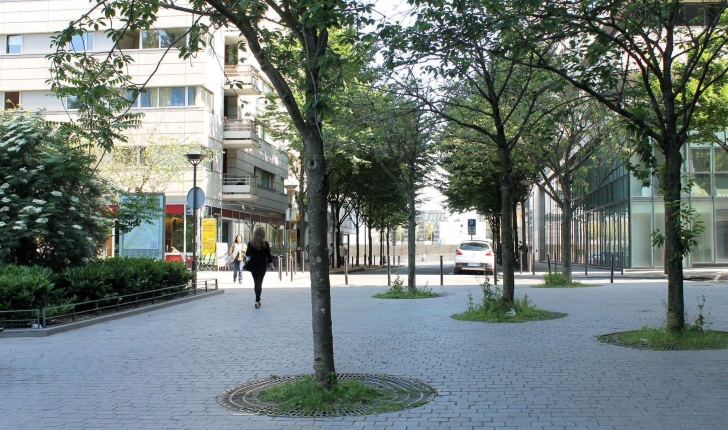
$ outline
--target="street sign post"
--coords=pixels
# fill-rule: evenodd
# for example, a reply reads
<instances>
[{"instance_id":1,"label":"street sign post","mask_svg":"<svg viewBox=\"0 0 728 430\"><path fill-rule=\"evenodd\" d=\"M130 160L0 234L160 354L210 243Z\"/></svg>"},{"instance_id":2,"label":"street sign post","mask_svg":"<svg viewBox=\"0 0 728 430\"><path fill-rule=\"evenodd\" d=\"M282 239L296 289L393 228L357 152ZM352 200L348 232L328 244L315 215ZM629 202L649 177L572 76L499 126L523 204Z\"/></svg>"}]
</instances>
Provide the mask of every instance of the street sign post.
<instances>
[{"instance_id":1,"label":"street sign post","mask_svg":"<svg viewBox=\"0 0 728 430\"><path fill-rule=\"evenodd\" d=\"M468 235L470 235L472 240L472 235L473 237L476 233L476 219L468 219Z\"/></svg>"}]
</instances>

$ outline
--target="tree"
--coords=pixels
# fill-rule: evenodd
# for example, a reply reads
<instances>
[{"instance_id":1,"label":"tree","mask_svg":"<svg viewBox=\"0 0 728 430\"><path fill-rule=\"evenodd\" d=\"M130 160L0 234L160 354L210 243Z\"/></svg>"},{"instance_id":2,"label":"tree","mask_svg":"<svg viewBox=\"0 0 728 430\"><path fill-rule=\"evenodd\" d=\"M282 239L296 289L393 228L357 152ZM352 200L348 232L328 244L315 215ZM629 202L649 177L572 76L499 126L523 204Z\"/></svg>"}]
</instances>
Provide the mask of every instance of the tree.
<instances>
[{"instance_id":1,"label":"tree","mask_svg":"<svg viewBox=\"0 0 728 430\"><path fill-rule=\"evenodd\" d=\"M81 34L89 29L97 30L103 26L107 36L117 43L127 31L153 27L162 8L191 14L192 23L185 35L177 41L184 44L178 51L182 59L194 55L206 46L205 36L216 28L235 28L243 37L240 47L250 52L272 84L299 135L304 147L307 184L307 205L310 233L312 322L314 351L314 367L317 383L330 388L335 378L329 272L327 261L327 200L329 186L322 131L331 93L337 88L337 80L327 78L337 73L339 65L345 60L329 45L331 29L356 26L365 22L369 7L356 0L308 0L304 1L276 0L248 1L194 0L182 7L171 0L150 0L142 2L131 0L94 0L91 11L70 25L55 42L60 46L68 44L74 34ZM79 86L77 63L68 62L69 55L53 55L55 72L54 84L70 94L76 87L89 99L92 88L116 88L130 80L124 71L133 60L116 50L108 54L111 59L102 70L106 73L115 72L109 79L103 79L103 74L93 76L94 87ZM134 85L132 89L137 94L140 89ZM297 88L303 96L297 99ZM114 112L104 116L110 118Z\"/></svg>"},{"instance_id":2,"label":"tree","mask_svg":"<svg viewBox=\"0 0 728 430\"><path fill-rule=\"evenodd\" d=\"M393 66L402 61L408 63L417 62L436 79L446 82L436 91L421 98L431 110L449 122L480 135L479 141L496 149L499 158L501 174L502 240L503 244L515 244L512 207L515 192L513 151L523 136L540 121L550 108L541 103L542 95L553 89L554 84L543 78L543 73L528 65L537 59L527 53L516 53L518 61L489 56L489 52L499 47L496 31L483 25L483 10L476 7L478 2L463 1L453 5L434 0L419 2L415 14L415 24L407 29L397 25L384 27L381 36L392 42L388 60ZM514 246L504 246L499 252L503 260L503 301L514 301Z\"/></svg>"},{"instance_id":3,"label":"tree","mask_svg":"<svg viewBox=\"0 0 728 430\"><path fill-rule=\"evenodd\" d=\"M74 145L75 141L56 127L44 122L41 117L20 111L11 110L0 113L0 262L22 265L40 265L58 269L78 265L95 256L106 238L110 228L109 217L104 213L107 206L104 197L108 189L102 180L93 171L93 159L80 148Z\"/></svg>"},{"instance_id":4,"label":"tree","mask_svg":"<svg viewBox=\"0 0 728 430\"><path fill-rule=\"evenodd\" d=\"M609 174L599 178L589 173L601 167L611 172L623 164L624 158L621 153L619 135L615 130L614 122L605 108L592 100L575 100L552 113L548 122L552 127L547 136L538 136L531 147L533 156L537 160L539 180L537 184L539 188L549 195L561 210L561 248L562 272L570 281L572 277L572 221L574 210L583 204L590 190L597 188ZM561 98L568 98L569 94L563 94Z\"/></svg>"},{"instance_id":5,"label":"tree","mask_svg":"<svg viewBox=\"0 0 728 430\"><path fill-rule=\"evenodd\" d=\"M682 260L690 250L694 233L689 229L680 197L682 187L680 179L682 162L681 149L696 125L693 121L705 107L699 101L715 84L725 80L728 69L724 57L728 39L726 31L728 2L697 3L675 0L660 2L643 1L627 2L608 0L551 1L539 3L489 1L479 2L489 10L488 27L502 29L501 39L508 48L497 54L519 61L512 52L530 52L539 59L533 65L557 75L622 117L635 137L634 148L646 168L660 178L665 207L665 249L667 260L668 284L667 327L672 332L681 331L685 325ZM712 117L714 127L725 128L726 116ZM664 166L659 166L652 149L664 154Z\"/></svg>"},{"instance_id":6,"label":"tree","mask_svg":"<svg viewBox=\"0 0 728 430\"><path fill-rule=\"evenodd\" d=\"M419 91L419 83L409 79L407 88L400 88L396 86L386 86L382 89L363 92L351 100L350 110L354 116L353 123L361 125L361 142L367 149L369 156L386 175L391 180L400 187L407 197L408 245L408 289L414 293L416 289L416 206L417 193L426 185L426 181L434 166L435 158L433 137L438 127L438 119L431 114L417 98L404 96L397 94L409 91Z\"/></svg>"}]
</instances>

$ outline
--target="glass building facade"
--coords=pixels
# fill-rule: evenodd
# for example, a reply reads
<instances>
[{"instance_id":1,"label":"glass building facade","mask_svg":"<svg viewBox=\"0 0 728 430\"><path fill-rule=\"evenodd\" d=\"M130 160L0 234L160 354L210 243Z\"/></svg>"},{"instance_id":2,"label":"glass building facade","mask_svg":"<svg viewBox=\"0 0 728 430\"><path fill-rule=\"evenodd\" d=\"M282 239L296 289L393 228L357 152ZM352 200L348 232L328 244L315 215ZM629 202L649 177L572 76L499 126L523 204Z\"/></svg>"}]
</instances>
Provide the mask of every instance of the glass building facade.
<instances>
[{"instance_id":1,"label":"glass building facade","mask_svg":"<svg viewBox=\"0 0 728 430\"><path fill-rule=\"evenodd\" d=\"M588 183L593 184L584 204L575 210L572 229L572 261L576 264L583 264L585 260L591 265L609 266L613 255L615 267L638 268L663 268L665 263L664 249L652 247L651 234L657 230L664 232L665 223L664 200L656 191L656 186L645 187L623 167L608 171L597 168L590 172ZM698 212L696 220L702 222L704 230L699 238L697 247L684 261L684 266L724 264L728 263L728 153L719 146L686 144L683 150L683 184L692 179L694 185L689 194L684 194L683 199ZM548 196L539 190L534 193L531 203L535 209L535 243L536 259L546 261L549 255L552 261L561 261L561 212L557 204ZM658 161L662 163L661 154L657 154ZM657 178L653 178L653 185L657 183Z\"/></svg>"}]
</instances>

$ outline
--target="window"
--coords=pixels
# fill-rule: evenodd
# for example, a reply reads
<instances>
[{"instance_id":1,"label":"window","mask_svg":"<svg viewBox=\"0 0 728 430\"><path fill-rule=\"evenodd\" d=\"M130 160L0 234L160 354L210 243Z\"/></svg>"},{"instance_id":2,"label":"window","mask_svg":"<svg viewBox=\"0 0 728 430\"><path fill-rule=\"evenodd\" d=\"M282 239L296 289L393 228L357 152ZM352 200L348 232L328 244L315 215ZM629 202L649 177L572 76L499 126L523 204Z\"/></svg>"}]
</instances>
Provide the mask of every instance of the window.
<instances>
[{"instance_id":1,"label":"window","mask_svg":"<svg viewBox=\"0 0 728 430\"><path fill-rule=\"evenodd\" d=\"M146 88L138 92L129 89L126 99L131 101L131 107L139 107L143 108L150 107L175 107L194 106L201 103L207 107L212 104L212 92L201 87L161 87L159 88Z\"/></svg>"},{"instance_id":2,"label":"window","mask_svg":"<svg viewBox=\"0 0 728 430\"><path fill-rule=\"evenodd\" d=\"M85 33L82 35L74 35L70 44L69 49L75 51L89 51L93 50L94 40L94 33Z\"/></svg>"},{"instance_id":3,"label":"window","mask_svg":"<svg viewBox=\"0 0 728 430\"><path fill-rule=\"evenodd\" d=\"M172 87L168 88L159 88L159 106L185 106L185 87Z\"/></svg>"},{"instance_id":4,"label":"window","mask_svg":"<svg viewBox=\"0 0 728 430\"><path fill-rule=\"evenodd\" d=\"M13 109L17 108L20 103L20 93L18 92L5 92L5 109Z\"/></svg>"},{"instance_id":5,"label":"window","mask_svg":"<svg viewBox=\"0 0 728 430\"><path fill-rule=\"evenodd\" d=\"M690 166L691 172L708 172L712 169L710 168L711 164L711 148L707 147L691 147L689 151L690 157Z\"/></svg>"},{"instance_id":6,"label":"window","mask_svg":"<svg viewBox=\"0 0 728 430\"><path fill-rule=\"evenodd\" d=\"M22 36L18 35L8 35L6 39L6 53L11 54L17 54L21 53L22 49Z\"/></svg>"},{"instance_id":7,"label":"window","mask_svg":"<svg viewBox=\"0 0 728 430\"><path fill-rule=\"evenodd\" d=\"M82 106L77 96L71 95L70 95L66 97L66 105L67 109L78 109Z\"/></svg>"},{"instance_id":8,"label":"window","mask_svg":"<svg viewBox=\"0 0 728 430\"><path fill-rule=\"evenodd\" d=\"M140 93L139 98L139 107L158 107L158 88L146 88Z\"/></svg>"},{"instance_id":9,"label":"window","mask_svg":"<svg viewBox=\"0 0 728 430\"><path fill-rule=\"evenodd\" d=\"M212 92L202 87L198 87L198 93L200 96L201 105L205 107L208 112L214 113L214 96Z\"/></svg>"},{"instance_id":10,"label":"window","mask_svg":"<svg viewBox=\"0 0 728 430\"><path fill-rule=\"evenodd\" d=\"M256 174L257 178L258 186L265 188L272 189L273 187L274 175L264 170L256 169Z\"/></svg>"},{"instance_id":11,"label":"window","mask_svg":"<svg viewBox=\"0 0 728 430\"><path fill-rule=\"evenodd\" d=\"M146 30L142 31L142 49L150 49L174 47L178 48L186 44L186 29L165 29L163 30Z\"/></svg>"}]
</instances>

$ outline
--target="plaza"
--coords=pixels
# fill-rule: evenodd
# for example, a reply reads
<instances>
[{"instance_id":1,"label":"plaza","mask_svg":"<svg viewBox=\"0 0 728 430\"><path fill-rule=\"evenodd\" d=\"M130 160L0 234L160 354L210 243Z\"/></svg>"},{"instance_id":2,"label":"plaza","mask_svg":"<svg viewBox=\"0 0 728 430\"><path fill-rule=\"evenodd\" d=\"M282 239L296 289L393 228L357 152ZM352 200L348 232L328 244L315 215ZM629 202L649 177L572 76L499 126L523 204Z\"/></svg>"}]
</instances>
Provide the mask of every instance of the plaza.
<instances>
[{"instance_id":1,"label":"plaza","mask_svg":"<svg viewBox=\"0 0 728 430\"><path fill-rule=\"evenodd\" d=\"M603 277L587 280L594 288L560 289L530 289L541 277L517 275L516 296L527 294L539 308L569 313L564 319L516 324L496 324L455 321L449 315L465 310L470 292L477 301L481 295L477 276L447 276L441 288L438 276L418 276L418 283L449 294L442 298L415 300L377 300L370 296L386 288L386 272L350 273L347 287L341 274L332 275L332 304L336 371L387 374L420 379L438 390L435 400L423 406L400 412L341 418L278 418L234 412L219 405L215 397L234 385L275 375L312 374L311 303L307 278L279 281L272 272L265 279L261 310L254 310L251 283L246 279L241 287L221 278L222 295L43 338L0 338L0 429L33 429L428 429L725 429L728 425L726 351L643 351L598 343L597 335L663 324L667 282L656 279L616 278L614 285ZM698 296L704 296L711 330L728 330L728 286L721 281L685 282L686 309L694 316Z\"/></svg>"}]
</instances>

